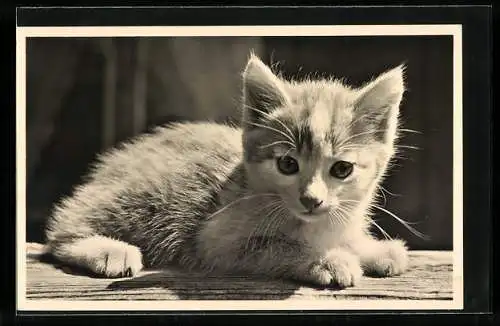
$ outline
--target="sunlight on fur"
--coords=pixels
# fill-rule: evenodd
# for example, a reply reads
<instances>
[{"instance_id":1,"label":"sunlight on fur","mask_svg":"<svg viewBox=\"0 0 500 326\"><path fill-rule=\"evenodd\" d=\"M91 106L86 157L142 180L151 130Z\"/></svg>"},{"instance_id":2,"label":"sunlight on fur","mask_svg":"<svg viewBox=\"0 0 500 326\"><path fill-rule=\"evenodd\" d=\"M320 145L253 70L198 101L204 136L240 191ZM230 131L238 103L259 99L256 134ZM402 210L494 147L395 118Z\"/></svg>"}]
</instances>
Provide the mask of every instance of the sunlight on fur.
<instances>
[{"instance_id":1,"label":"sunlight on fur","mask_svg":"<svg viewBox=\"0 0 500 326\"><path fill-rule=\"evenodd\" d=\"M363 274L382 277L402 274L408 266L408 255L403 239L393 239L371 218L374 209L386 213L419 236L424 236L395 214L374 203L377 195L385 196L381 183L389 168L390 161L397 155L399 133L409 131L398 127L399 108L405 90L403 66L397 66L356 89L335 79L284 80L252 53L243 72L242 109L241 125L237 127L207 122L177 123L157 128L153 134L138 136L132 141L101 155L87 181L56 206L46 229L47 242L52 254L61 261L80 266L107 277L133 276L144 267L162 267L173 265L217 275L228 274L260 275L288 279L320 286L346 287L355 285ZM378 241L371 233L371 227L378 228L387 239Z\"/></svg>"}]
</instances>

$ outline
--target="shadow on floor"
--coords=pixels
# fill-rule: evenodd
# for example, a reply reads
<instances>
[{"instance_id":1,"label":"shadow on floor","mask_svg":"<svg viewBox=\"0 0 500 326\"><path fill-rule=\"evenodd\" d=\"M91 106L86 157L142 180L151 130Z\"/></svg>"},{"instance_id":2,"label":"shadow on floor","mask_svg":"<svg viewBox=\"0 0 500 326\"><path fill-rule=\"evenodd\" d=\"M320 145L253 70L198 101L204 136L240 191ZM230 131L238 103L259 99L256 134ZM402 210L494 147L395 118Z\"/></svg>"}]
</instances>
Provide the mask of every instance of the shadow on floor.
<instances>
[{"instance_id":1,"label":"shadow on floor","mask_svg":"<svg viewBox=\"0 0 500 326\"><path fill-rule=\"evenodd\" d=\"M169 270L167 271L158 271L131 279L115 281L107 287L111 290L127 290L151 288L162 288L172 292L172 294L182 300L281 300L289 298L299 289L300 285L292 282L259 278L235 277L231 276L217 277L198 274L190 272L189 274L176 270Z\"/></svg>"},{"instance_id":2,"label":"shadow on floor","mask_svg":"<svg viewBox=\"0 0 500 326\"><path fill-rule=\"evenodd\" d=\"M182 300L281 300L289 298L299 289L300 284L281 280L235 276L214 277L192 272L187 272L173 268L168 270L154 271L144 270L146 274L132 278L116 280L108 286L107 290L122 291L138 289L159 288L172 292L172 296ZM87 269L60 262L50 254L28 254L27 258L51 265L65 274L83 276L94 278L104 278Z\"/></svg>"},{"instance_id":3,"label":"shadow on floor","mask_svg":"<svg viewBox=\"0 0 500 326\"><path fill-rule=\"evenodd\" d=\"M188 272L173 267L166 270L145 270L137 277L125 279L121 278L107 285L107 290L118 291L149 289L163 289L172 293L172 296L182 300L281 300L286 299L294 295L300 287L304 286L319 290L325 290L325 287L318 287L312 284L300 283L286 280L258 277L236 276L231 275L223 276L208 276L202 273ZM101 279L106 277L94 273L88 269L66 264L58 260L49 253L28 253L26 258L51 265L65 274L75 275ZM327 288L332 291L341 290L332 285Z\"/></svg>"}]
</instances>

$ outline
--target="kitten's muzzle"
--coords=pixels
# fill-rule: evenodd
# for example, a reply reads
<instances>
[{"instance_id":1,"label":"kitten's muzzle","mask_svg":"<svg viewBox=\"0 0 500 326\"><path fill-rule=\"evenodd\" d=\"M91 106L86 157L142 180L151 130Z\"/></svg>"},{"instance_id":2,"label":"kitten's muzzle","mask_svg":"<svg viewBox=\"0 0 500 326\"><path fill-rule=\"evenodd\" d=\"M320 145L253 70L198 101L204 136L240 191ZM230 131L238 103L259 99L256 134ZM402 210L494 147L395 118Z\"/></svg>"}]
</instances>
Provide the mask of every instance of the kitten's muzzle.
<instances>
[{"instance_id":1,"label":"kitten's muzzle","mask_svg":"<svg viewBox=\"0 0 500 326\"><path fill-rule=\"evenodd\" d=\"M309 213L311 213L317 209L322 205L323 201L317 198L309 196L301 196L300 199L301 204L307 209Z\"/></svg>"}]
</instances>

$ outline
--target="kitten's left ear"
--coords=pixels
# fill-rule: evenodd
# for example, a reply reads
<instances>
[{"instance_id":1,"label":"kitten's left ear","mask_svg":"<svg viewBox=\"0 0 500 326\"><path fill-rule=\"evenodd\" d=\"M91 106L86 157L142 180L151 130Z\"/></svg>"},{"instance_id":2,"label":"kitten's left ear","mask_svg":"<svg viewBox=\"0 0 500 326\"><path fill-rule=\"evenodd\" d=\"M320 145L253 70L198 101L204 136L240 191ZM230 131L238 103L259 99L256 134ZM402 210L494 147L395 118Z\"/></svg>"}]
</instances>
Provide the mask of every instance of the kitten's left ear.
<instances>
[{"instance_id":1,"label":"kitten's left ear","mask_svg":"<svg viewBox=\"0 0 500 326\"><path fill-rule=\"evenodd\" d=\"M272 72L270 68L266 65L255 55L251 54L250 58L243 73L243 85L244 121L246 126L251 128L251 122L256 122L260 119L265 116L278 107L286 105L289 100L282 81Z\"/></svg>"},{"instance_id":2,"label":"kitten's left ear","mask_svg":"<svg viewBox=\"0 0 500 326\"><path fill-rule=\"evenodd\" d=\"M392 144L396 137L400 104L405 90L404 77L405 66L401 65L382 74L374 80L361 88L354 106L358 117L364 116L363 120L371 126L384 131L378 134L384 142Z\"/></svg>"}]
</instances>

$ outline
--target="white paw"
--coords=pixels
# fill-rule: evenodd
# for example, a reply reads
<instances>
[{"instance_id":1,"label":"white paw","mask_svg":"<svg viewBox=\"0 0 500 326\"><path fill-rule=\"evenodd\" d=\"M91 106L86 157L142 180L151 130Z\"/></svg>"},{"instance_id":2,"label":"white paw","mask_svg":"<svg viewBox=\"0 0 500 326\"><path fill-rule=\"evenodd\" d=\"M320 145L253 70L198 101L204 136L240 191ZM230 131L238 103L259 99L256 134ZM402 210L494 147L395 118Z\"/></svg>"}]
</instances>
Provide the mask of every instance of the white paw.
<instances>
[{"instance_id":1,"label":"white paw","mask_svg":"<svg viewBox=\"0 0 500 326\"><path fill-rule=\"evenodd\" d=\"M365 262L363 267L368 275L382 277L388 277L398 275L403 273L407 270L409 262L408 252L403 241L399 240L382 241L381 245L382 250L376 255Z\"/></svg>"},{"instance_id":2,"label":"white paw","mask_svg":"<svg viewBox=\"0 0 500 326\"><path fill-rule=\"evenodd\" d=\"M344 250L336 249L331 251L322 259L318 262L312 265L307 276L307 280L319 285L326 286L335 286L341 288L349 287L356 285L362 275L362 271L358 257Z\"/></svg>"},{"instance_id":3,"label":"white paw","mask_svg":"<svg viewBox=\"0 0 500 326\"><path fill-rule=\"evenodd\" d=\"M89 267L95 272L101 275L112 278L113 277L128 277L136 275L143 267L142 260L142 255L139 249L135 246L120 242L116 242L111 244L109 243L103 248L95 258L91 260Z\"/></svg>"}]
</instances>

